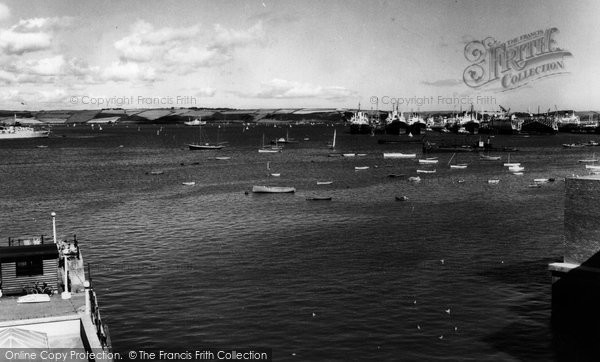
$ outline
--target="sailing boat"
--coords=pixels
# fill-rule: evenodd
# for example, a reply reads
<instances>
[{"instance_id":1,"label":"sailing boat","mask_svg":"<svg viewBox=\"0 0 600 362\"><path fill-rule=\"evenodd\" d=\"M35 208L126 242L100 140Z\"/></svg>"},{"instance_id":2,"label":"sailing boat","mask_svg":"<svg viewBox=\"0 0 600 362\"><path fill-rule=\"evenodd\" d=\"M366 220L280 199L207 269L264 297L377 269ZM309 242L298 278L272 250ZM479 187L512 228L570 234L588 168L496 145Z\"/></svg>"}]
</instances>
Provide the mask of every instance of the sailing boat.
<instances>
[{"instance_id":1,"label":"sailing boat","mask_svg":"<svg viewBox=\"0 0 600 362\"><path fill-rule=\"evenodd\" d=\"M336 129L334 129L334 132L332 142L328 145L331 150L334 151L335 151L336 145ZM337 152L333 152L329 154L329 157L337 157L341 156L341 153Z\"/></svg>"},{"instance_id":2,"label":"sailing boat","mask_svg":"<svg viewBox=\"0 0 600 362\"><path fill-rule=\"evenodd\" d=\"M335 149L336 143L336 129L334 129L333 139L331 144L330 145L330 149L333 150Z\"/></svg>"},{"instance_id":3,"label":"sailing boat","mask_svg":"<svg viewBox=\"0 0 600 362\"><path fill-rule=\"evenodd\" d=\"M260 153L274 153L281 152L282 148L282 147L278 145L268 146L265 145L265 136L263 132L262 141L262 147L257 151Z\"/></svg>"},{"instance_id":4,"label":"sailing boat","mask_svg":"<svg viewBox=\"0 0 600 362\"><path fill-rule=\"evenodd\" d=\"M198 125L199 133L199 142L191 144L188 144L189 149L192 150L215 150L223 148L225 146L217 141L217 143L210 143L210 142L207 137L203 134L202 129L202 124Z\"/></svg>"},{"instance_id":5,"label":"sailing boat","mask_svg":"<svg viewBox=\"0 0 600 362\"><path fill-rule=\"evenodd\" d=\"M599 160L595 158L595 153L593 153L592 158L588 159L581 159L577 161L580 163L594 163L598 161Z\"/></svg>"},{"instance_id":6,"label":"sailing boat","mask_svg":"<svg viewBox=\"0 0 600 362\"><path fill-rule=\"evenodd\" d=\"M289 130L290 129L286 130L286 136L285 138L281 137L282 138L275 139L271 141L271 144L282 144L299 143L296 140L289 138Z\"/></svg>"},{"instance_id":7,"label":"sailing boat","mask_svg":"<svg viewBox=\"0 0 600 362\"><path fill-rule=\"evenodd\" d=\"M463 169L467 168L468 165L466 164L451 164L451 163L454 158L456 154L457 153L453 153L453 154L448 163L451 169Z\"/></svg>"},{"instance_id":8,"label":"sailing boat","mask_svg":"<svg viewBox=\"0 0 600 362\"><path fill-rule=\"evenodd\" d=\"M510 162L510 152L508 155L508 159L506 163L504 163L504 166L509 167L515 167L520 166L520 163Z\"/></svg>"},{"instance_id":9,"label":"sailing boat","mask_svg":"<svg viewBox=\"0 0 600 362\"><path fill-rule=\"evenodd\" d=\"M278 173L271 173L269 174L274 177L278 177L282 174ZM267 170L270 172L271 170L270 165L270 161L268 161L267 164Z\"/></svg>"}]
</instances>

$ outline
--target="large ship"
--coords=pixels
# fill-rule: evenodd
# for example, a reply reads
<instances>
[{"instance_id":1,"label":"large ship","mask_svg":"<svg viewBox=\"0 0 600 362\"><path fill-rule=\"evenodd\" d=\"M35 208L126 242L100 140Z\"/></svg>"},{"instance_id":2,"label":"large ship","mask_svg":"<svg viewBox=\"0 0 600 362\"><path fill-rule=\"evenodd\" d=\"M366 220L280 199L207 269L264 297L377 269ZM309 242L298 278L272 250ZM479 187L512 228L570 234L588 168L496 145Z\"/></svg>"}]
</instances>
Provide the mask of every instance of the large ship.
<instances>
[{"instance_id":1,"label":"large ship","mask_svg":"<svg viewBox=\"0 0 600 362\"><path fill-rule=\"evenodd\" d=\"M45 130L37 130L32 127L24 126L11 125L9 126L0 126L0 139L14 139L37 138L49 137L49 131Z\"/></svg>"},{"instance_id":2,"label":"large ship","mask_svg":"<svg viewBox=\"0 0 600 362\"><path fill-rule=\"evenodd\" d=\"M6 122L6 120L3 121L3 124L0 124L0 139L16 139L39 138L49 137L49 130L38 130L30 126L24 125L28 122L34 121L40 123L32 118L22 119L18 119L15 113L13 121Z\"/></svg>"},{"instance_id":3,"label":"large ship","mask_svg":"<svg viewBox=\"0 0 600 362\"><path fill-rule=\"evenodd\" d=\"M558 122L556 118L552 116L543 114L530 114L523 118L523 122L521 128L523 132L543 134L556 134L559 130L558 126Z\"/></svg>"},{"instance_id":4,"label":"large ship","mask_svg":"<svg viewBox=\"0 0 600 362\"><path fill-rule=\"evenodd\" d=\"M350 124L350 133L355 134L369 134L372 130L372 126L368 116L365 112L360 111L360 103L358 110L354 112L349 122Z\"/></svg>"},{"instance_id":5,"label":"large ship","mask_svg":"<svg viewBox=\"0 0 600 362\"><path fill-rule=\"evenodd\" d=\"M399 113L397 104L394 110L390 113L388 113L388 117L386 118L385 131L386 134L400 135L401 134L407 134L408 124L402 112Z\"/></svg>"},{"instance_id":6,"label":"large ship","mask_svg":"<svg viewBox=\"0 0 600 362\"><path fill-rule=\"evenodd\" d=\"M40 360L44 354L59 350L67 354L68 361L95 361L112 362L116 358L111 349L111 343L107 327L101 318L96 295L91 286L91 281L86 278L82 256L78 242L75 236L71 239L57 240L55 216L52 212L53 236L50 240L44 236L28 238L8 238L8 246L0 247L0 275L1 279L0 300L0 344L4 355L9 352L26 360Z\"/></svg>"},{"instance_id":7,"label":"large ship","mask_svg":"<svg viewBox=\"0 0 600 362\"><path fill-rule=\"evenodd\" d=\"M556 118L557 120L558 130L562 132L570 132L579 130L581 124L580 117L575 114L575 111L568 111L561 115L562 116L557 115Z\"/></svg>"}]
</instances>

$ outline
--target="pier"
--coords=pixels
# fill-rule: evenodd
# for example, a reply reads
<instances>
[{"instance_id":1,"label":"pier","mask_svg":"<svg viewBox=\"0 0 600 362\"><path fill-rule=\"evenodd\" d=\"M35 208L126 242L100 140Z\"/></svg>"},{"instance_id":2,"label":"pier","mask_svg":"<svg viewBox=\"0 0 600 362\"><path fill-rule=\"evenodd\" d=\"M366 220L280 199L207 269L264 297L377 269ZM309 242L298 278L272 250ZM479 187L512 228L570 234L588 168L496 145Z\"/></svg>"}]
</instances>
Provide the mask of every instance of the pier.
<instances>
[{"instance_id":1,"label":"pier","mask_svg":"<svg viewBox=\"0 0 600 362\"><path fill-rule=\"evenodd\" d=\"M587 343L600 337L600 217L600 176L594 175L576 178L566 178L566 184L564 214L564 257L562 262L556 262L549 264L549 269L552 275L552 325L555 332L555 340L566 349L575 350L586 355L593 352L588 348L596 348L597 343Z\"/></svg>"}]
</instances>

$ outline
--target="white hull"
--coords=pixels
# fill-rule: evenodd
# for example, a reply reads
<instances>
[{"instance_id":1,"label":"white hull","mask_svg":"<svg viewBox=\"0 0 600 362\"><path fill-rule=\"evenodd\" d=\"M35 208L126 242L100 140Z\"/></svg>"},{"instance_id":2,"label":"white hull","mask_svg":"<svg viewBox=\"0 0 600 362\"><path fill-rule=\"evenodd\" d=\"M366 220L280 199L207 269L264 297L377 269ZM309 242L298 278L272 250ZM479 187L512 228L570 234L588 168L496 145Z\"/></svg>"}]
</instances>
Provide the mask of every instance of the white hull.
<instances>
[{"instance_id":1,"label":"white hull","mask_svg":"<svg viewBox=\"0 0 600 362\"><path fill-rule=\"evenodd\" d=\"M37 131L12 129L5 129L0 131L0 139L19 139L40 138L46 138L50 135L48 131Z\"/></svg>"},{"instance_id":2,"label":"white hull","mask_svg":"<svg viewBox=\"0 0 600 362\"><path fill-rule=\"evenodd\" d=\"M254 193L293 193L297 190L293 187L287 187L265 186L253 186L252 191Z\"/></svg>"},{"instance_id":3,"label":"white hull","mask_svg":"<svg viewBox=\"0 0 600 362\"><path fill-rule=\"evenodd\" d=\"M396 153L383 153L384 160L385 159L392 159L411 158L416 158L416 154L412 154Z\"/></svg>"}]
</instances>

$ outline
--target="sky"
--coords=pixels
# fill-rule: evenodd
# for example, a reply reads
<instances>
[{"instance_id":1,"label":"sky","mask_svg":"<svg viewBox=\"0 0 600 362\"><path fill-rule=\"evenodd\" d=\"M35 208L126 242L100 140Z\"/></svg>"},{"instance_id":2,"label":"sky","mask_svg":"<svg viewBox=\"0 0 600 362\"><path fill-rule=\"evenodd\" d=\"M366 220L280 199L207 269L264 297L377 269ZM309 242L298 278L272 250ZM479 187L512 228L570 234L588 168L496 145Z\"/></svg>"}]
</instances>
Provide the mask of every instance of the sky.
<instances>
[{"instance_id":1,"label":"sky","mask_svg":"<svg viewBox=\"0 0 600 362\"><path fill-rule=\"evenodd\" d=\"M191 1L0 1L0 109L29 110L123 108L208 107L249 108L355 108L389 110L396 106L400 111L455 110L498 110L500 106L520 111L557 109L600 110L600 1L545 1L370 1L366 0L278 1Z\"/></svg>"}]
</instances>

